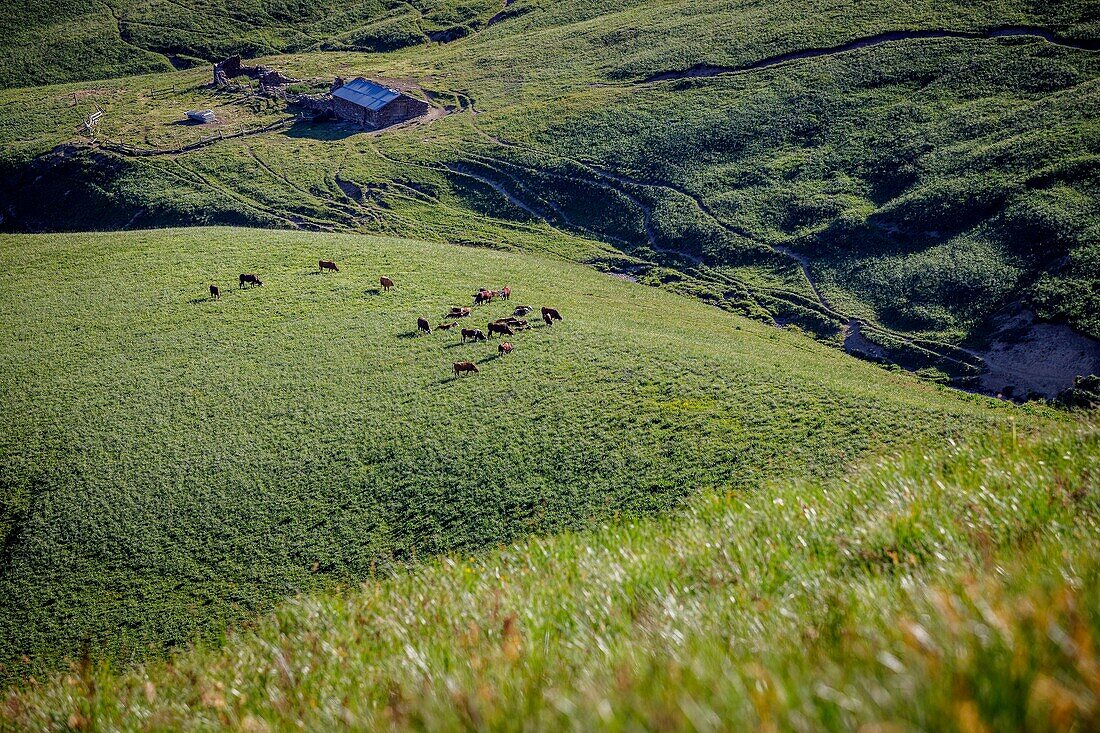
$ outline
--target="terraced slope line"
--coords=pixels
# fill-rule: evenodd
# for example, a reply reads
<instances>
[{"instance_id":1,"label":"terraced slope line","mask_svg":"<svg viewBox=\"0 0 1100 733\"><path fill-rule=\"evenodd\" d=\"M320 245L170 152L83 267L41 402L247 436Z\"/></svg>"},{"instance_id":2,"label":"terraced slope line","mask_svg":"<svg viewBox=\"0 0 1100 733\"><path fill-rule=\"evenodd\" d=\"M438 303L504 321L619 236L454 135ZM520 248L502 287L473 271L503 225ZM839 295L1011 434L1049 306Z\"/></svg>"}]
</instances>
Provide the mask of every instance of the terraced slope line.
<instances>
[{"instance_id":1,"label":"terraced slope line","mask_svg":"<svg viewBox=\"0 0 1100 733\"><path fill-rule=\"evenodd\" d=\"M858 39L833 47L808 49L786 53L766 58L741 67L714 65L700 63L688 69L660 72L640 80L637 84L646 84L687 78L708 77L759 70L805 59L836 55L864 48L907 40L960 39L983 40L1010 37L1023 37L1036 38L1061 46L1088 51L1100 51L1100 41L1092 39L1079 40L1063 38L1043 28L1030 26L1008 26L981 32L942 30L890 31Z\"/></svg>"}]
</instances>

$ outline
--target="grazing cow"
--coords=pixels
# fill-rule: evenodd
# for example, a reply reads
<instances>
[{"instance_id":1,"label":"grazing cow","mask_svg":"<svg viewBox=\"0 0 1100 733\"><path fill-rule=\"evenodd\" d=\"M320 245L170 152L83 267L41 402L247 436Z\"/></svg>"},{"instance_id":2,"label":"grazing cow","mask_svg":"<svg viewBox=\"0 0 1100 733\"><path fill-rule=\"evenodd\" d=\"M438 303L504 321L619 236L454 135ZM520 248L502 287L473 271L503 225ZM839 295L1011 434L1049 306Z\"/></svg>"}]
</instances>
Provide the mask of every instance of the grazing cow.
<instances>
[{"instance_id":1,"label":"grazing cow","mask_svg":"<svg viewBox=\"0 0 1100 733\"><path fill-rule=\"evenodd\" d=\"M498 354L502 356L512 353L514 346L509 342L503 342L498 345Z\"/></svg>"},{"instance_id":2,"label":"grazing cow","mask_svg":"<svg viewBox=\"0 0 1100 733\"><path fill-rule=\"evenodd\" d=\"M457 326L457 322L452 322L448 323L442 323L437 326L437 329L442 330L449 330Z\"/></svg>"},{"instance_id":3,"label":"grazing cow","mask_svg":"<svg viewBox=\"0 0 1100 733\"><path fill-rule=\"evenodd\" d=\"M500 299L506 300L510 300L510 287L506 286L499 291Z\"/></svg>"},{"instance_id":4,"label":"grazing cow","mask_svg":"<svg viewBox=\"0 0 1100 733\"><path fill-rule=\"evenodd\" d=\"M562 318L556 309L546 307L542 307L541 311L543 319L549 326L555 320L559 321L563 320Z\"/></svg>"},{"instance_id":5,"label":"grazing cow","mask_svg":"<svg viewBox=\"0 0 1100 733\"><path fill-rule=\"evenodd\" d=\"M322 272L329 270L336 272L339 272L339 269L334 261L319 260L318 264L319 266L319 271Z\"/></svg>"},{"instance_id":6,"label":"grazing cow","mask_svg":"<svg viewBox=\"0 0 1100 733\"><path fill-rule=\"evenodd\" d=\"M217 285L211 284L210 287L210 297L215 300L220 299L220 290Z\"/></svg>"},{"instance_id":7,"label":"grazing cow","mask_svg":"<svg viewBox=\"0 0 1100 733\"><path fill-rule=\"evenodd\" d=\"M514 335L515 333L509 325L505 323L495 322L491 322L487 324L488 333L491 338L495 334L510 335Z\"/></svg>"},{"instance_id":8,"label":"grazing cow","mask_svg":"<svg viewBox=\"0 0 1100 733\"><path fill-rule=\"evenodd\" d=\"M474 305L479 305L491 302L496 295L496 292L491 290L481 289L475 294L474 301Z\"/></svg>"},{"instance_id":9,"label":"grazing cow","mask_svg":"<svg viewBox=\"0 0 1100 733\"><path fill-rule=\"evenodd\" d=\"M254 274L239 274L239 289L244 287L247 282L250 287L262 286L263 282Z\"/></svg>"},{"instance_id":10,"label":"grazing cow","mask_svg":"<svg viewBox=\"0 0 1100 733\"><path fill-rule=\"evenodd\" d=\"M384 291L388 291L394 287L394 281L388 277L384 276L381 276L379 282Z\"/></svg>"},{"instance_id":11,"label":"grazing cow","mask_svg":"<svg viewBox=\"0 0 1100 733\"><path fill-rule=\"evenodd\" d=\"M453 362L453 369L455 377L468 373L479 373L479 369L474 363L467 361Z\"/></svg>"},{"instance_id":12,"label":"grazing cow","mask_svg":"<svg viewBox=\"0 0 1100 733\"><path fill-rule=\"evenodd\" d=\"M510 316L505 318L498 319L494 322L506 325L516 329L525 329L529 327L529 325L527 321Z\"/></svg>"},{"instance_id":13,"label":"grazing cow","mask_svg":"<svg viewBox=\"0 0 1100 733\"><path fill-rule=\"evenodd\" d=\"M448 316L452 318L460 318L468 316L471 314L471 309L467 307L452 307Z\"/></svg>"},{"instance_id":14,"label":"grazing cow","mask_svg":"<svg viewBox=\"0 0 1100 733\"><path fill-rule=\"evenodd\" d=\"M423 317L419 317L417 322L417 326L418 330L430 334L431 330L429 322Z\"/></svg>"},{"instance_id":15,"label":"grazing cow","mask_svg":"<svg viewBox=\"0 0 1100 733\"><path fill-rule=\"evenodd\" d=\"M465 342L468 338L474 341L482 341L486 340L484 333L479 329L470 329L462 328L461 333L462 341Z\"/></svg>"},{"instance_id":16,"label":"grazing cow","mask_svg":"<svg viewBox=\"0 0 1100 733\"><path fill-rule=\"evenodd\" d=\"M521 317L530 314L534 310L532 306L526 305L521 305L514 309L513 315L517 317Z\"/></svg>"}]
</instances>

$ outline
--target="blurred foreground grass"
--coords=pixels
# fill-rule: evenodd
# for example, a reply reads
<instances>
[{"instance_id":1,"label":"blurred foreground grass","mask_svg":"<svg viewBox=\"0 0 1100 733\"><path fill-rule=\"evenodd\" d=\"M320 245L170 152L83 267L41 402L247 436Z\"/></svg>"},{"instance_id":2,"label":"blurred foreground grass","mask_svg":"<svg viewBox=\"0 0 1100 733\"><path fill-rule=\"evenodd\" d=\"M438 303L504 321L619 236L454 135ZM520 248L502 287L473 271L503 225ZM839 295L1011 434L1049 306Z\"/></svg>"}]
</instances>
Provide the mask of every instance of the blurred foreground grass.
<instances>
[{"instance_id":1,"label":"blurred foreground grass","mask_svg":"<svg viewBox=\"0 0 1100 733\"><path fill-rule=\"evenodd\" d=\"M121 674L90 663L8 698L1 719L5 726L41 730L67 728L146 729L226 727L247 730L374 728L878 730L1095 730L1100 722L1100 568L1097 518L1100 507L1100 434L1093 425L1070 425L1039 435L1007 432L958 444L948 441L876 461L845 480L786 483L747 493L705 496L673 515L526 541L473 558L451 556L356 590L294 599L252 627L213 645Z\"/></svg>"}]
</instances>

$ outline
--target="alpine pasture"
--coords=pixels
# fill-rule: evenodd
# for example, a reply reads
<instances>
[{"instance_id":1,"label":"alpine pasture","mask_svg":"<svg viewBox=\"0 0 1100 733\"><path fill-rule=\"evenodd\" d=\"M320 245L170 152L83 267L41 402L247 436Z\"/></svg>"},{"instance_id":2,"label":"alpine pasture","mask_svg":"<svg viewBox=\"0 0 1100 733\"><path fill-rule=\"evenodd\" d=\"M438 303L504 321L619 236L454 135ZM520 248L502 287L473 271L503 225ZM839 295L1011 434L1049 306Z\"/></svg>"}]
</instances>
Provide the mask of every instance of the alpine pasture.
<instances>
[{"instance_id":1,"label":"alpine pasture","mask_svg":"<svg viewBox=\"0 0 1100 733\"><path fill-rule=\"evenodd\" d=\"M925 435L951 436L1017 419L1044 419L982 397L965 395L857 361L798 335L555 259L377 237L200 228L137 233L5 236L2 241L3 405L4 547L0 623L7 676L37 672L83 654L123 662L223 631L297 592L366 580L438 553L475 550L535 533L590 527L621 516L670 510L699 492L739 490L776 478L835 474L861 455ZM515 303L556 306L566 320L516 334L514 353L499 359L495 342L463 343L454 330L418 335L417 317L440 319L455 305L467 306L478 287L512 286L512 299L472 308L475 327L511 312ZM240 272L257 273L265 285L239 291L235 281ZM455 379L453 361L478 363L480 374ZM318 273L318 258L340 262L340 273ZM397 284L389 293L378 287L383 272ZM220 301L209 298L209 283L222 284Z\"/></svg>"},{"instance_id":2,"label":"alpine pasture","mask_svg":"<svg viewBox=\"0 0 1100 733\"><path fill-rule=\"evenodd\" d=\"M0 730L637 730L1082 731L1100 729L1098 580L1100 320L1100 17L1093 2L822 0L316 0L115 0L93 4L0 2Z\"/></svg>"},{"instance_id":3,"label":"alpine pasture","mask_svg":"<svg viewBox=\"0 0 1100 733\"><path fill-rule=\"evenodd\" d=\"M863 333L896 364L939 371L967 386L977 370L961 347L983 353L1002 313L1024 309L1098 339L1094 288L1097 137L1094 120L1100 32L1087 3L1035 4L998 0L976 3L765 3L519 2L493 25L479 25L477 3L464 8L471 33L456 41L368 54L339 46L259 59L298 80L290 91L324 91L335 77L366 75L410 85L441 116L378 135L310 121L278 99L210 88L210 67L0 92L8 116L0 122L0 178L13 202L3 227L19 231L139 228L202 223L363 232L556 253L610 267L762 320L796 324L830 343L841 341L852 318L871 325ZM106 144L34 160L67 140L94 103L107 110L96 137ZM220 142L179 155L127 156L106 141L167 153L206 137L274 126L281 128ZM220 120L213 128L176 125L182 109L215 108ZM63 210L47 204L61 195L68 201Z\"/></svg>"}]
</instances>

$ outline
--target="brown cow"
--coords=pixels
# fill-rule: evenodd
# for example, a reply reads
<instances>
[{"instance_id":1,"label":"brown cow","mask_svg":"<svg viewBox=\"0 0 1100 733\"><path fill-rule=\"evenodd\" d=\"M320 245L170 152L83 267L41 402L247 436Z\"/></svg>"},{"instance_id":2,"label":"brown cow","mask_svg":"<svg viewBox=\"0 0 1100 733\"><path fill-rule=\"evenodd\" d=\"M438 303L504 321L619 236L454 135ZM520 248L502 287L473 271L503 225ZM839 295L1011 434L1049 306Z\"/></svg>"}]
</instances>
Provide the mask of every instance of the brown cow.
<instances>
[{"instance_id":1,"label":"brown cow","mask_svg":"<svg viewBox=\"0 0 1100 733\"><path fill-rule=\"evenodd\" d=\"M506 300L510 299L510 287L504 286L499 292L501 299Z\"/></svg>"},{"instance_id":2,"label":"brown cow","mask_svg":"<svg viewBox=\"0 0 1100 733\"><path fill-rule=\"evenodd\" d=\"M453 369L455 377L461 376L459 374L474 373L479 373L479 369L474 363L467 361L453 362Z\"/></svg>"},{"instance_id":3,"label":"brown cow","mask_svg":"<svg viewBox=\"0 0 1100 733\"><path fill-rule=\"evenodd\" d=\"M498 345L498 352L501 356L506 355L512 353L514 346L509 342L503 342Z\"/></svg>"},{"instance_id":4,"label":"brown cow","mask_svg":"<svg viewBox=\"0 0 1100 733\"><path fill-rule=\"evenodd\" d=\"M449 330L457 326L457 322L452 322L448 323L442 323L437 326L437 329L442 330Z\"/></svg>"},{"instance_id":5,"label":"brown cow","mask_svg":"<svg viewBox=\"0 0 1100 733\"><path fill-rule=\"evenodd\" d=\"M495 334L510 335L514 335L515 333L509 325L505 323L495 322L491 322L487 324L488 333L491 338Z\"/></svg>"},{"instance_id":6,"label":"brown cow","mask_svg":"<svg viewBox=\"0 0 1100 733\"><path fill-rule=\"evenodd\" d=\"M211 284L210 287L210 297L215 300L220 299L220 290L217 285Z\"/></svg>"},{"instance_id":7,"label":"brown cow","mask_svg":"<svg viewBox=\"0 0 1100 733\"><path fill-rule=\"evenodd\" d=\"M467 307L452 307L447 317L456 318L460 318L468 316L471 314L471 309Z\"/></svg>"},{"instance_id":8,"label":"brown cow","mask_svg":"<svg viewBox=\"0 0 1100 733\"><path fill-rule=\"evenodd\" d=\"M484 333L478 329L470 329L462 328L461 333L462 341L465 342L468 338L474 341L482 341L486 340Z\"/></svg>"},{"instance_id":9,"label":"brown cow","mask_svg":"<svg viewBox=\"0 0 1100 733\"><path fill-rule=\"evenodd\" d=\"M250 287L259 286L263 286L263 282L254 274L239 274L239 289L244 287L245 283L248 283Z\"/></svg>"},{"instance_id":10,"label":"brown cow","mask_svg":"<svg viewBox=\"0 0 1100 733\"><path fill-rule=\"evenodd\" d=\"M562 321L562 318L556 309L545 307L541 307L541 313L544 321L548 326L552 326L552 322L555 320Z\"/></svg>"},{"instance_id":11,"label":"brown cow","mask_svg":"<svg viewBox=\"0 0 1100 733\"><path fill-rule=\"evenodd\" d=\"M495 291L481 289L474 295L474 304L479 305L491 302L496 295Z\"/></svg>"},{"instance_id":12,"label":"brown cow","mask_svg":"<svg viewBox=\"0 0 1100 733\"><path fill-rule=\"evenodd\" d=\"M526 329L530 326L527 321L513 316L498 319L494 322L505 324L514 328Z\"/></svg>"},{"instance_id":13,"label":"brown cow","mask_svg":"<svg viewBox=\"0 0 1100 733\"><path fill-rule=\"evenodd\" d=\"M431 330L429 322L424 317L419 317L417 322L417 326L418 330L430 334Z\"/></svg>"},{"instance_id":14,"label":"brown cow","mask_svg":"<svg viewBox=\"0 0 1100 733\"><path fill-rule=\"evenodd\" d=\"M339 269L334 261L319 260L318 264L319 266L319 271L322 272L329 270L336 272L339 272Z\"/></svg>"},{"instance_id":15,"label":"brown cow","mask_svg":"<svg viewBox=\"0 0 1100 733\"><path fill-rule=\"evenodd\" d=\"M388 291L394 287L394 281L388 277L384 276L381 276L379 282L384 291Z\"/></svg>"},{"instance_id":16,"label":"brown cow","mask_svg":"<svg viewBox=\"0 0 1100 733\"><path fill-rule=\"evenodd\" d=\"M514 310L513 315L517 317L521 317L527 315L533 311L533 307L526 305L521 305Z\"/></svg>"}]
</instances>

